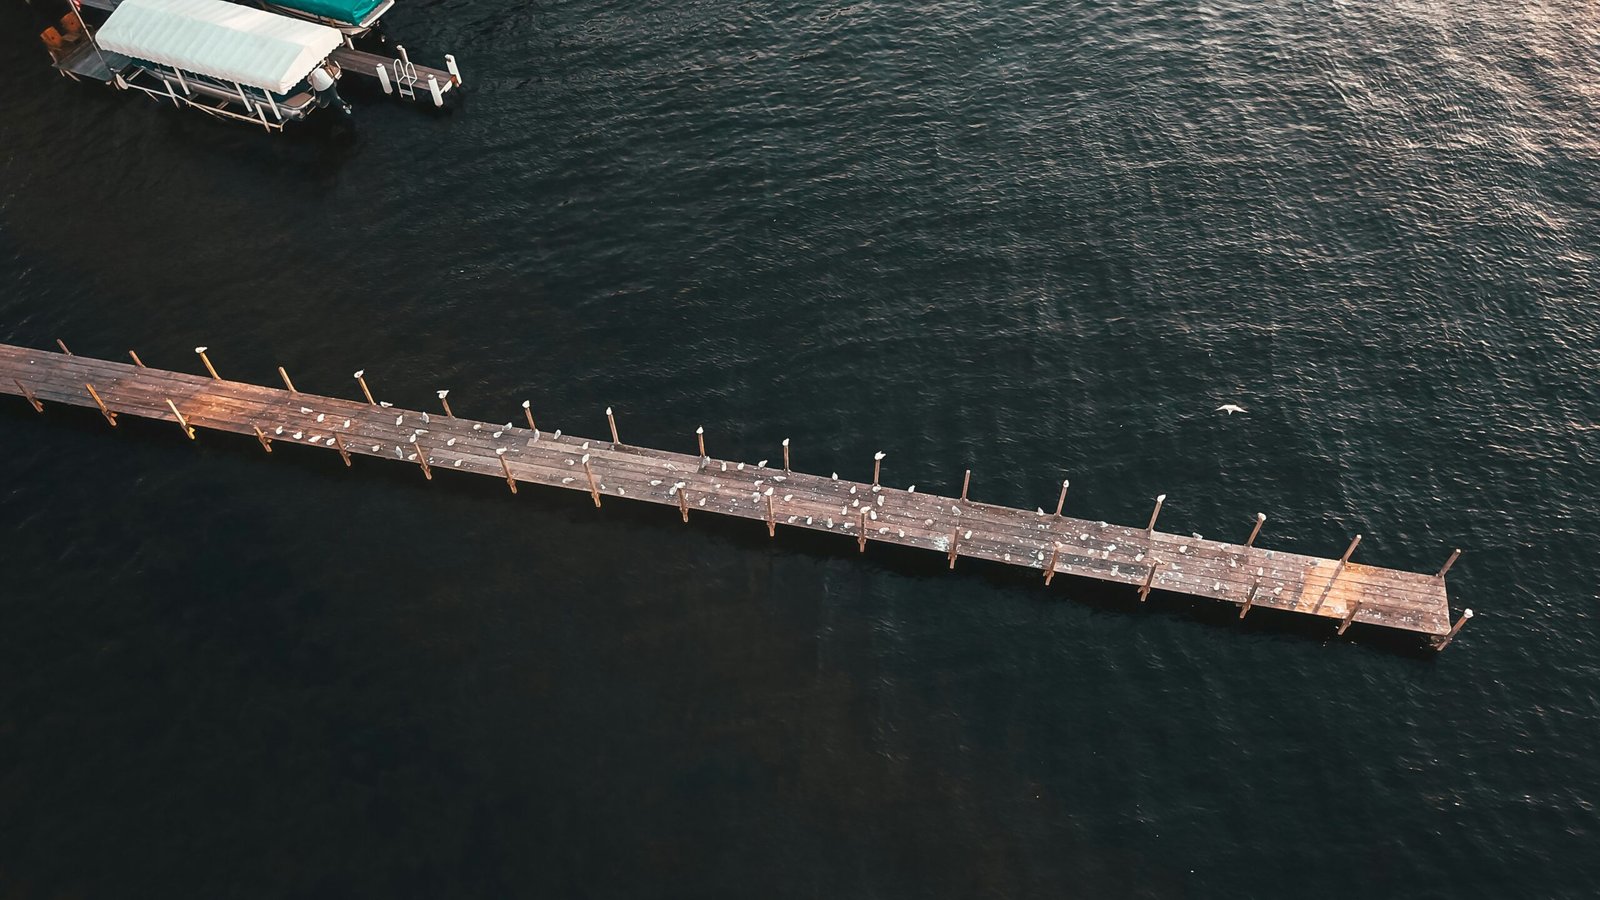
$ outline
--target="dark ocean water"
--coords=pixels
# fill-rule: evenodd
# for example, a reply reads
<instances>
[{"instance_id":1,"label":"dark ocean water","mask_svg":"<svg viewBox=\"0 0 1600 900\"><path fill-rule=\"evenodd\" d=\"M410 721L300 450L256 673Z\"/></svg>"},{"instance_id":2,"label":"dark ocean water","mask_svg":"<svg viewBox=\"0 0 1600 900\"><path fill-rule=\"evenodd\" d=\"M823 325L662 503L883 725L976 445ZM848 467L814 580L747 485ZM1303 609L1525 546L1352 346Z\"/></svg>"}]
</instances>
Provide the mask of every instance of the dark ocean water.
<instances>
[{"instance_id":1,"label":"dark ocean water","mask_svg":"<svg viewBox=\"0 0 1600 900\"><path fill-rule=\"evenodd\" d=\"M1459 545L1452 604L1480 614L1443 655L1385 636L1157 595L1142 608L1131 593L924 557L734 523L681 526L675 513L446 475L428 484L410 467L289 449L265 457L252 441L128 420L113 434L91 412L0 408L0 895L8 897L1592 897L1600 893L1596 527L1600 79L1592 4L973 2L810 3L403 0L387 23L422 62L457 53L470 90L448 117L365 100L352 138L264 135L59 78L48 69L29 7L9 0L0 19L0 340L198 370L191 347L206 343L223 375L272 384L281 363L304 390L356 396L349 372L363 366L380 397L424 408L446 387L458 414L510 418L531 397L543 425L598 436L613 404L627 440L687 450L702 423L717 455L763 459L792 437L797 467L863 478L880 448L889 482L955 492L968 465L981 500L1047 507L1065 476L1076 515L1138 524L1165 491L1164 527L1241 540L1264 510L1263 545L1336 556L1358 531L1360 561L1432 572Z\"/></svg>"}]
</instances>

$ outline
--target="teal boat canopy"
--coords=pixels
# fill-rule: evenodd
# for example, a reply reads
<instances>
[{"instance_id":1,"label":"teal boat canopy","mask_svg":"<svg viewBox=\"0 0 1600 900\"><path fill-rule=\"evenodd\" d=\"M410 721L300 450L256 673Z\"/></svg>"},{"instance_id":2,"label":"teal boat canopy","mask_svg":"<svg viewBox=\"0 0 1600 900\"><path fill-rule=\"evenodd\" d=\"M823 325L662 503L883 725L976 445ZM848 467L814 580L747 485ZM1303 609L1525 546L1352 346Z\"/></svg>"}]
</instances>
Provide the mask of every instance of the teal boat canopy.
<instances>
[{"instance_id":1,"label":"teal boat canopy","mask_svg":"<svg viewBox=\"0 0 1600 900\"><path fill-rule=\"evenodd\" d=\"M276 5L354 25L362 24L363 20L382 4L385 0L268 0Z\"/></svg>"}]
</instances>

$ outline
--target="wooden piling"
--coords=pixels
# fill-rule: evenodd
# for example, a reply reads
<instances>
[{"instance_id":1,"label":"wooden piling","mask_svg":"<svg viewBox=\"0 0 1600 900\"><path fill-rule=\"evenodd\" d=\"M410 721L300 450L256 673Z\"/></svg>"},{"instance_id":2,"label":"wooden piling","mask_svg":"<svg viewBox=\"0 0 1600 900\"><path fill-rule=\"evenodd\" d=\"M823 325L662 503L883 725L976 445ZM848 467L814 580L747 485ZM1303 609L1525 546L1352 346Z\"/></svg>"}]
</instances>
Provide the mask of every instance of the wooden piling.
<instances>
[{"instance_id":1,"label":"wooden piling","mask_svg":"<svg viewBox=\"0 0 1600 900\"><path fill-rule=\"evenodd\" d=\"M1259 534L1266 519L1265 513L1257 512L1256 521L1252 531L1244 546L1248 548L1253 546L1253 543Z\"/></svg>"},{"instance_id":2,"label":"wooden piling","mask_svg":"<svg viewBox=\"0 0 1600 900\"><path fill-rule=\"evenodd\" d=\"M1441 651L1450 645L1457 634L1468 620L1474 616L1473 612L1470 608L1464 610L1462 615L1446 635L1435 644L1435 649Z\"/></svg>"},{"instance_id":3,"label":"wooden piling","mask_svg":"<svg viewBox=\"0 0 1600 900\"><path fill-rule=\"evenodd\" d=\"M1145 602L1152 588L1155 577L1162 564L1160 562L1152 561L1147 572L1147 574L1139 590L1139 599L1141 603Z\"/></svg>"},{"instance_id":4,"label":"wooden piling","mask_svg":"<svg viewBox=\"0 0 1600 900\"><path fill-rule=\"evenodd\" d=\"M111 426L116 428L116 413L109 410L92 384L85 383L85 386L101 412Z\"/></svg>"},{"instance_id":5,"label":"wooden piling","mask_svg":"<svg viewBox=\"0 0 1600 900\"><path fill-rule=\"evenodd\" d=\"M704 461L708 458L706 451L703 426L699 426L696 431L697 440L700 458Z\"/></svg>"},{"instance_id":6,"label":"wooden piling","mask_svg":"<svg viewBox=\"0 0 1600 900\"><path fill-rule=\"evenodd\" d=\"M1054 515L1058 517L1061 516L1064 505L1065 498L1070 484L1069 480L1063 480L1057 504L1055 508Z\"/></svg>"},{"instance_id":7,"label":"wooden piling","mask_svg":"<svg viewBox=\"0 0 1600 900\"><path fill-rule=\"evenodd\" d=\"M378 405L374 399L367 384L364 379L364 369L355 372L353 377L356 379L368 404L374 406Z\"/></svg>"},{"instance_id":8,"label":"wooden piling","mask_svg":"<svg viewBox=\"0 0 1600 900\"><path fill-rule=\"evenodd\" d=\"M1160 494L1155 499L1155 506L1149 521L1145 530L1147 536L1153 536L1155 524L1166 498L1166 494Z\"/></svg>"},{"instance_id":9,"label":"wooden piling","mask_svg":"<svg viewBox=\"0 0 1600 900\"><path fill-rule=\"evenodd\" d=\"M432 477L431 467L428 461L428 454L423 444L413 435L411 442L416 449L417 457L420 466L426 479L431 481Z\"/></svg>"},{"instance_id":10,"label":"wooden piling","mask_svg":"<svg viewBox=\"0 0 1600 900\"><path fill-rule=\"evenodd\" d=\"M527 400L523 400L522 405L528 424L529 429L537 432L537 427L533 416L531 412L531 402Z\"/></svg>"},{"instance_id":11,"label":"wooden piling","mask_svg":"<svg viewBox=\"0 0 1600 900\"><path fill-rule=\"evenodd\" d=\"M782 441L783 459L783 468L786 473L790 472L790 439L785 437Z\"/></svg>"},{"instance_id":12,"label":"wooden piling","mask_svg":"<svg viewBox=\"0 0 1600 900\"><path fill-rule=\"evenodd\" d=\"M64 341L58 338L56 342L64 355L73 356L72 352L68 348Z\"/></svg>"},{"instance_id":13,"label":"wooden piling","mask_svg":"<svg viewBox=\"0 0 1600 900\"><path fill-rule=\"evenodd\" d=\"M447 399L449 390L440 390L436 392L439 400L440 400L447 417L454 418L453 413Z\"/></svg>"},{"instance_id":14,"label":"wooden piling","mask_svg":"<svg viewBox=\"0 0 1600 900\"><path fill-rule=\"evenodd\" d=\"M335 431L334 438L336 447L347 469L352 467L352 460L350 455L342 440L342 436Z\"/></svg>"},{"instance_id":15,"label":"wooden piling","mask_svg":"<svg viewBox=\"0 0 1600 900\"><path fill-rule=\"evenodd\" d=\"M598 508L602 505L600 492L590 464L590 454L585 454L582 458L582 465L585 471L589 484L594 505Z\"/></svg>"},{"instance_id":16,"label":"wooden piling","mask_svg":"<svg viewBox=\"0 0 1600 900\"><path fill-rule=\"evenodd\" d=\"M967 469L964 476L960 500L964 502L968 500L968 490L970 483L971 473L971 469Z\"/></svg>"},{"instance_id":17,"label":"wooden piling","mask_svg":"<svg viewBox=\"0 0 1600 900\"><path fill-rule=\"evenodd\" d=\"M277 370L288 391L292 394L298 393L289 375L283 367L279 366Z\"/></svg>"},{"instance_id":18,"label":"wooden piling","mask_svg":"<svg viewBox=\"0 0 1600 900\"><path fill-rule=\"evenodd\" d=\"M606 409L606 415L612 439L612 444L613 448L620 446L620 440L612 407L608 406Z\"/></svg>"},{"instance_id":19,"label":"wooden piling","mask_svg":"<svg viewBox=\"0 0 1600 900\"><path fill-rule=\"evenodd\" d=\"M766 508L766 520L769 533L769 537L775 537L775 518L774 503L772 497L772 492L770 488L765 494Z\"/></svg>"},{"instance_id":20,"label":"wooden piling","mask_svg":"<svg viewBox=\"0 0 1600 900\"><path fill-rule=\"evenodd\" d=\"M136 352L130 349L128 353L135 365L140 368L147 368Z\"/></svg>"},{"instance_id":21,"label":"wooden piling","mask_svg":"<svg viewBox=\"0 0 1600 900\"><path fill-rule=\"evenodd\" d=\"M254 432L264 449L268 454L272 453L271 441L259 426L253 426Z\"/></svg>"},{"instance_id":22,"label":"wooden piling","mask_svg":"<svg viewBox=\"0 0 1600 900\"><path fill-rule=\"evenodd\" d=\"M1245 601L1240 610L1239 615L1239 619L1243 619L1249 611L1252 606L1258 590L1260 586L1260 579L1258 576L1252 584Z\"/></svg>"},{"instance_id":23,"label":"wooden piling","mask_svg":"<svg viewBox=\"0 0 1600 900\"><path fill-rule=\"evenodd\" d=\"M518 494L518 487L516 481L511 472L505 457L506 452L505 448L497 448L496 453L498 457L506 480L511 493Z\"/></svg>"},{"instance_id":24,"label":"wooden piling","mask_svg":"<svg viewBox=\"0 0 1600 900\"><path fill-rule=\"evenodd\" d=\"M173 401L170 398L165 401L186 436L191 440L195 440L196 436L195 429L190 426L184 416L178 409Z\"/></svg>"},{"instance_id":25,"label":"wooden piling","mask_svg":"<svg viewBox=\"0 0 1600 900\"><path fill-rule=\"evenodd\" d=\"M1452 553L1438 573L1435 578L1442 580L1461 554L1461 549L1457 548Z\"/></svg>"},{"instance_id":26,"label":"wooden piling","mask_svg":"<svg viewBox=\"0 0 1600 900\"><path fill-rule=\"evenodd\" d=\"M949 553L949 569L953 570L958 554L958 547L960 535L960 523L958 522L953 529L950 540Z\"/></svg>"},{"instance_id":27,"label":"wooden piling","mask_svg":"<svg viewBox=\"0 0 1600 900\"><path fill-rule=\"evenodd\" d=\"M686 497L686 482L678 482L675 486L674 491L677 495L682 519L684 523L688 523L688 516L689 512Z\"/></svg>"},{"instance_id":28,"label":"wooden piling","mask_svg":"<svg viewBox=\"0 0 1600 900\"><path fill-rule=\"evenodd\" d=\"M33 408L37 413L43 413L44 407L31 390L24 385L20 380L14 378L13 381L26 400Z\"/></svg>"},{"instance_id":29,"label":"wooden piling","mask_svg":"<svg viewBox=\"0 0 1600 900\"><path fill-rule=\"evenodd\" d=\"M200 358L206 369L213 380L221 381L220 377L208 357L206 352L208 348L203 346L195 347L195 351Z\"/></svg>"},{"instance_id":30,"label":"wooden piling","mask_svg":"<svg viewBox=\"0 0 1600 900\"><path fill-rule=\"evenodd\" d=\"M1061 545L1058 541L1053 546L1049 561L1044 574L1044 582L1047 587L1050 584L1056 572L1056 567L1059 555Z\"/></svg>"},{"instance_id":31,"label":"wooden piling","mask_svg":"<svg viewBox=\"0 0 1600 900\"><path fill-rule=\"evenodd\" d=\"M1346 614L1343 618L1337 632L1338 635L1342 636L1350 625L1363 604L1363 600L1359 598L1350 603Z\"/></svg>"},{"instance_id":32,"label":"wooden piling","mask_svg":"<svg viewBox=\"0 0 1600 900\"><path fill-rule=\"evenodd\" d=\"M859 516L859 528L858 543L859 547L858 552L864 552L867 544L867 520L868 512L865 508L861 508Z\"/></svg>"},{"instance_id":33,"label":"wooden piling","mask_svg":"<svg viewBox=\"0 0 1600 900\"><path fill-rule=\"evenodd\" d=\"M1343 555L1338 561L1334 571L1331 575L1320 596L1318 601L1312 609L1313 614L1319 613L1333 587L1335 582L1343 570L1354 551L1362 539L1362 535L1357 534Z\"/></svg>"},{"instance_id":34,"label":"wooden piling","mask_svg":"<svg viewBox=\"0 0 1600 900\"><path fill-rule=\"evenodd\" d=\"M881 451L874 454L874 465L872 486L876 487L880 486L880 478L881 462L886 455Z\"/></svg>"}]
</instances>

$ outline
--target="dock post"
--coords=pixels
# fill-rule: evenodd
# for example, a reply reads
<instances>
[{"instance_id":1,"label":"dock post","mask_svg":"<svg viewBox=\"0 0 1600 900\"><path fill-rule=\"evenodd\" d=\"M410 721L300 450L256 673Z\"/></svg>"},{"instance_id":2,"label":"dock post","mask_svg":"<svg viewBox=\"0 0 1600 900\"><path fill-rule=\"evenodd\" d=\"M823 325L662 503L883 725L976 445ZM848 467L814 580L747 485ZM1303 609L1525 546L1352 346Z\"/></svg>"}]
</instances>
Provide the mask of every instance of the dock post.
<instances>
[{"instance_id":1,"label":"dock post","mask_svg":"<svg viewBox=\"0 0 1600 900\"><path fill-rule=\"evenodd\" d=\"M1139 598L1141 603L1145 602L1149 593L1152 589L1154 579L1162 563L1158 562L1152 561L1144 581L1139 591Z\"/></svg>"},{"instance_id":2,"label":"dock post","mask_svg":"<svg viewBox=\"0 0 1600 900\"><path fill-rule=\"evenodd\" d=\"M1351 604L1338 629L1337 634L1342 636L1350 625L1363 604L1363 599L1359 598Z\"/></svg>"},{"instance_id":3,"label":"dock post","mask_svg":"<svg viewBox=\"0 0 1600 900\"><path fill-rule=\"evenodd\" d=\"M1435 643L1435 648L1438 652L1448 647L1468 619L1472 618L1474 614L1470 608L1464 610L1462 615L1446 635Z\"/></svg>"},{"instance_id":4,"label":"dock post","mask_svg":"<svg viewBox=\"0 0 1600 900\"><path fill-rule=\"evenodd\" d=\"M462 87L462 79L456 59L453 54L445 54L444 59L447 70L451 76L452 80L457 88Z\"/></svg>"},{"instance_id":5,"label":"dock post","mask_svg":"<svg viewBox=\"0 0 1600 900\"><path fill-rule=\"evenodd\" d=\"M688 523L688 507L686 499L686 482L679 482L674 485L674 491L678 497L681 516L684 523Z\"/></svg>"},{"instance_id":6,"label":"dock post","mask_svg":"<svg viewBox=\"0 0 1600 900\"><path fill-rule=\"evenodd\" d=\"M1068 480L1063 480L1062 485L1054 515L1058 517L1061 516L1070 481Z\"/></svg>"},{"instance_id":7,"label":"dock post","mask_svg":"<svg viewBox=\"0 0 1600 900\"><path fill-rule=\"evenodd\" d=\"M68 349L63 340L57 338L56 342L64 355L73 356L72 352Z\"/></svg>"},{"instance_id":8,"label":"dock post","mask_svg":"<svg viewBox=\"0 0 1600 900\"><path fill-rule=\"evenodd\" d=\"M196 436L195 429L189 425L186 419L178 409L173 401L170 398L165 401L173 413L177 422L190 440L195 440Z\"/></svg>"},{"instance_id":9,"label":"dock post","mask_svg":"<svg viewBox=\"0 0 1600 900\"><path fill-rule=\"evenodd\" d=\"M971 473L971 469L967 469L965 473L963 483L960 500L964 502L968 500L968 490L970 483Z\"/></svg>"},{"instance_id":10,"label":"dock post","mask_svg":"<svg viewBox=\"0 0 1600 900\"><path fill-rule=\"evenodd\" d=\"M872 485L875 488L879 487L881 466L881 462L885 456L884 451L879 451L874 454L874 472Z\"/></svg>"},{"instance_id":11,"label":"dock post","mask_svg":"<svg viewBox=\"0 0 1600 900\"><path fill-rule=\"evenodd\" d=\"M1240 610L1239 619L1243 619L1249 611L1260 586L1260 578L1258 577L1253 583L1245 601Z\"/></svg>"},{"instance_id":12,"label":"dock post","mask_svg":"<svg viewBox=\"0 0 1600 900\"><path fill-rule=\"evenodd\" d=\"M608 406L606 409L606 414L612 438L612 448L620 447L620 441L612 407Z\"/></svg>"},{"instance_id":13,"label":"dock post","mask_svg":"<svg viewBox=\"0 0 1600 900\"><path fill-rule=\"evenodd\" d=\"M1160 494L1155 499L1155 506L1146 529L1147 537L1153 536L1155 524L1166 498L1166 494Z\"/></svg>"},{"instance_id":14,"label":"dock post","mask_svg":"<svg viewBox=\"0 0 1600 900\"><path fill-rule=\"evenodd\" d=\"M517 483L509 469L508 463L505 458L506 448L497 448L496 453L499 460L509 488L511 493L515 495L518 491Z\"/></svg>"},{"instance_id":15,"label":"dock post","mask_svg":"<svg viewBox=\"0 0 1600 900\"><path fill-rule=\"evenodd\" d=\"M259 441L267 453L272 454L271 441L261 429L259 426L253 426L256 435Z\"/></svg>"},{"instance_id":16,"label":"dock post","mask_svg":"<svg viewBox=\"0 0 1600 900\"><path fill-rule=\"evenodd\" d=\"M530 430L538 431L531 410L531 402L525 399L521 404L525 414Z\"/></svg>"},{"instance_id":17,"label":"dock post","mask_svg":"<svg viewBox=\"0 0 1600 900\"><path fill-rule=\"evenodd\" d=\"M280 365L277 370L286 387L291 394L298 393L292 381L284 368Z\"/></svg>"},{"instance_id":18,"label":"dock post","mask_svg":"<svg viewBox=\"0 0 1600 900\"><path fill-rule=\"evenodd\" d=\"M448 402L447 398L449 390L440 390L436 392L437 396L440 400L447 417L454 418L453 413Z\"/></svg>"},{"instance_id":19,"label":"dock post","mask_svg":"<svg viewBox=\"0 0 1600 900\"><path fill-rule=\"evenodd\" d=\"M769 538L775 537L775 520L774 503L772 497L772 490L769 488L765 495L767 518L767 525L769 533Z\"/></svg>"},{"instance_id":20,"label":"dock post","mask_svg":"<svg viewBox=\"0 0 1600 900\"><path fill-rule=\"evenodd\" d=\"M591 495L594 503L597 508L601 506L601 497L594 474L590 465L590 454L585 454L581 461L587 477L591 490Z\"/></svg>"},{"instance_id":21,"label":"dock post","mask_svg":"<svg viewBox=\"0 0 1600 900\"><path fill-rule=\"evenodd\" d=\"M859 515L859 529L858 542L859 552L864 552L866 548L867 538L867 509L862 508Z\"/></svg>"},{"instance_id":22,"label":"dock post","mask_svg":"<svg viewBox=\"0 0 1600 900\"><path fill-rule=\"evenodd\" d=\"M699 426L696 431L697 440L699 452L703 466L708 457L706 451L703 426Z\"/></svg>"},{"instance_id":23,"label":"dock post","mask_svg":"<svg viewBox=\"0 0 1600 900\"><path fill-rule=\"evenodd\" d=\"M1436 578L1442 580L1461 554L1461 549L1456 548L1436 576Z\"/></svg>"},{"instance_id":24,"label":"dock post","mask_svg":"<svg viewBox=\"0 0 1600 900\"><path fill-rule=\"evenodd\" d=\"M109 410L92 384L86 383L85 386L101 412L111 426L116 428L116 413Z\"/></svg>"},{"instance_id":25,"label":"dock post","mask_svg":"<svg viewBox=\"0 0 1600 900\"><path fill-rule=\"evenodd\" d=\"M428 87L433 101L436 108L442 108L444 104L443 93L436 78L431 72L428 76Z\"/></svg>"},{"instance_id":26,"label":"dock post","mask_svg":"<svg viewBox=\"0 0 1600 900\"><path fill-rule=\"evenodd\" d=\"M428 455L426 449L413 434L410 441L415 447L419 464L427 480L431 481L432 477L431 468L428 461Z\"/></svg>"},{"instance_id":27,"label":"dock post","mask_svg":"<svg viewBox=\"0 0 1600 900\"><path fill-rule=\"evenodd\" d=\"M136 352L130 349L128 353L136 366L140 368L144 368L146 367Z\"/></svg>"},{"instance_id":28,"label":"dock post","mask_svg":"<svg viewBox=\"0 0 1600 900\"><path fill-rule=\"evenodd\" d=\"M376 406L377 404L372 395L364 378L364 369L355 371L353 377L357 380L366 399L369 405Z\"/></svg>"},{"instance_id":29,"label":"dock post","mask_svg":"<svg viewBox=\"0 0 1600 900\"><path fill-rule=\"evenodd\" d=\"M200 358L206 369L213 379L220 381L220 377L206 354L208 348L204 346L198 346L194 350Z\"/></svg>"},{"instance_id":30,"label":"dock post","mask_svg":"<svg viewBox=\"0 0 1600 900\"><path fill-rule=\"evenodd\" d=\"M32 391L20 382L20 380L14 378L13 380L27 401L34 409L37 413L43 413L44 409L41 403L32 392Z\"/></svg>"},{"instance_id":31,"label":"dock post","mask_svg":"<svg viewBox=\"0 0 1600 900\"><path fill-rule=\"evenodd\" d=\"M1266 520L1265 514L1258 512L1256 516L1256 522L1252 531L1244 546L1247 548L1252 547L1254 541L1259 534Z\"/></svg>"},{"instance_id":32,"label":"dock post","mask_svg":"<svg viewBox=\"0 0 1600 900\"><path fill-rule=\"evenodd\" d=\"M1322 607L1334 584L1356 548L1362 540L1362 535L1357 534L1343 555L1339 560L1334 571L1330 577L1329 581L1312 610L1313 615L1318 613Z\"/></svg>"},{"instance_id":33,"label":"dock post","mask_svg":"<svg viewBox=\"0 0 1600 900\"><path fill-rule=\"evenodd\" d=\"M1061 546L1059 542L1055 542L1053 546L1047 567L1044 576L1044 582L1047 587L1050 584L1056 571L1056 566Z\"/></svg>"},{"instance_id":34,"label":"dock post","mask_svg":"<svg viewBox=\"0 0 1600 900\"><path fill-rule=\"evenodd\" d=\"M958 522L953 529L950 541L949 558L949 569L953 570L958 554L958 546L960 534L960 527Z\"/></svg>"},{"instance_id":35,"label":"dock post","mask_svg":"<svg viewBox=\"0 0 1600 900\"><path fill-rule=\"evenodd\" d=\"M341 435L336 432L334 436L335 445L343 461L347 468L352 467L352 461L349 453L343 443Z\"/></svg>"},{"instance_id":36,"label":"dock post","mask_svg":"<svg viewBox=\"0 0 1600 900\"><path fill-rule=\"evenodd\" d=\"M783 464L785 473L790 473L790 439L785 437L782 441L783 459Z\"/></svg>"}]
</instances>

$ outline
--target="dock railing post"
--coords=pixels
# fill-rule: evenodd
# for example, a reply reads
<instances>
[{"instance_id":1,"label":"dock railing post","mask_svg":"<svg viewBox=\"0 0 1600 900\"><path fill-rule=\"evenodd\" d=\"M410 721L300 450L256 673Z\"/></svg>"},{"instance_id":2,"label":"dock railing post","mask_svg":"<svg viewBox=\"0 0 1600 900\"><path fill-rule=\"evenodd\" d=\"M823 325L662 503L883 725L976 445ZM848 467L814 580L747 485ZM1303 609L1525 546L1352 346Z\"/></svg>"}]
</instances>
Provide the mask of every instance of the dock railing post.
<instances>
[{"instance_id":1,"label":"dock railing post","mask_svg":"<svg viewBox=\"0 0 1600 900\"><path fill-rule=\"evenodd\" d=\"M1248 548L1253 546L1253 543L1259 534L1267 518L1264 513L1257 512L1256 521L1252 531L1244 546Z\"/></svg>"},{"instance_id":2,"label":"dock railing post","mask_svg":"<svg viewBox=\"0 0 1600 900\"><path fill-rule=\"evenodd\" d=\"M878 488L880 484L881 461L886 457L884 451L879 451L874 454L874 467L873 480L872 484L874 488Z\"/></svg>"},{"instance_id":3,"label":"dock railing post","mask_svg":"<svg viewBox=\"0 0 1600 900\"><path fill-rule=\"evenodd\" d=\"M128 353L134 364L140 368L147 368L136 352L130 349Z\"/></svg>"},{"instance_id":4,"label":"dock railing post","mask_svg":"<svg viewBox=\"0 0 1600 900\"><path fill-rule=\"evenodd\" d=\"M968 468L965 472L960 498L963 502L967 501L972 469Z\"/></svg>"},{"instance_id":5,"label":"dock railing post","mask_svg":"<svg viewBox=\"0 0 1600 900\"><path fill-rule=\"evenodd\" d=\"M1047 587L1051 582L1056 572L1056 567L1061 546L1059 542L1053 544L1052 551L1044 575L1044 582Z\"/></svg>"},{"instance_id":6,"label":"dock railing post","mask_svg":"<svg viewBox=\"0 0 1600 900\"><path fill-rule=\"evenodd\" d=\"M620 447L620 440L612 407L608 406L606 409L606 414L612 438L612 448Z\"/></svg>"},{"instance_id":7,"label":"dock railing post","mask_svg":"<svg viewBox=\"0 0 1600 900\"><path fill-rule=\"evenodd\" d=\"M581 461L586 474L591 491L591 495L595 506L599 508L602 504L600 492L590 464L590 454L584 454Z\"/></svg>"},{"instance_id":8,"label":"dock railing post","mask_svg":"<svg viewBox=\"0 0 1600 900\"><path fill-rule=\"evenodd\" d=\"M31 390L24 385L20 380L13 378L14 382L24 397L37 413L43 413L44 407Z\"/></svg>"},{"instance_id":9,"label":"dock railing post","mask_svg":"<svg viewBox=\"0 0 1600 900\"><path fill-rule=\"evenodd\" d=\"M790 473L790 439L785 437L782 441L783 459L783 465L785 473Z\"/></svg>"},{"instance_id":10,"label":"dock railing post","mask_svg":"<svg viewBox=\"0 0 1600 900\"><path fill-rule=\"evenodd\" d=\"M112 427L116 427L116 413L109 410L92 384L85 383L86 388L104 417Z\"/></svg>"},{"instance_id":11,"label":"dock railing post","mask_svg":"<svg viewBox=\"0 0 1600 900\"><path fill-rule=\"evenodd\" d=\"M367 384L364 379L364 369L355 371L353 376L358 382L365 398L369 405L376 406L377 404L373 397Z\"/></svg>"},{"instance_id":12,"label":"dock railing post","mask_svg":"<svg viewBox=\"0 0 1600 900\"><path fill-rule=\"evenodd\" d=\"M267 453L272 453L271 441L259 426L253 426L256 435L259 441Z\"/></svg>"},{"instance_id":13,"label":"dock railing post","mask_svg":"<svg viewBox=\"0 0 1600 900\"><path fill-rule=\"evenodd\" d=\"M196 436L195 429L189 425L186 419L170 398L165 401L173 413L177 422L180 426L187 437L191 440L195 440Z\"/></svg>"},{"instance_id":14,"label":"dock railing post","mask_svg":"<svg viewBox=\"0 0 1600 900\"><path fill-rule=\"evenodd\" d=\"M440 400L447 417L454 418L453 413L447 399L449 393L449 389L436 391L437 396Z\"/></svg>"},{"instance_id":15,"label":"dock railing post","mask_svg":"<svg viewBox=\"0 0 1600 900\"><path fill-rule=\"evenodd\" d=\"M529 429L537 432L537 427L533 416L531 412L531 401L525 400L521 404L528 422Z\"/></svg>"},{"instance_id":16,"label":"dock railing post","mask_svg":"<svg viewBox=\"0 0 1600 900\"><path fill-rule=\"evenodd\" d=\"M1435 577L1442 580L1461 554L1461 549L1457 548L1452 553Z\"/></svg>"},{"instance_id":17,"label":"dock railing post","mask_svg":"<svg viewBox=\"0 0 1600 900\"><path fill-rule=\"evenodd\" d=\"M352 460L349 453L342 440L341 435L336 432L334 436L335 445L347 469L352 467Z\"/></svg>"},{"instance_id":18,"label":"dock railing post","mask_svg":"<svg viewBox=\"0 0 1600 900\"><path fill-rule=\"evenodd\" d=\"M1147 537L1153 536L1155 525L1167 495L1162 493L1155 498L1155 506L1146 529Z\"/></svg>"},{"instance_id":19,"label":"dock railing post","mask_svg":"<svg viewBox=\"0 0 1600 900\"><path fill-rule=\"evenodd\" d=\"M278 366L277 370L287 389L291 394L298 393L293 383L283 366Z\"/></svg>"},{"instance_id":20,"label":"dock railing post","mask_svg":"<svg viewBox=\"0 0 1600 900\"><path fill-rule=\"evenodd\" d=\"M220 381L220 377L208 357L206 352L208 348L205 346L197 346L194 351L200 358L205 368L213 379Z\"/></svg>"},{"instance_id":21,"label":"dock railing post","mask_svg":"<svg viewBox=\"0 0 1600 900\"><path fill-rule=\"evenodd\" d=\"M1357 534L1345 552L1338 562L1335 569L1331 575L1328 582L1312 610L1313 614L1319 613L1336 580L1341 573L1354 551L1362 540L1362 535Z\"/></svg>"},{"instance_id":22,"label":"dock railing post","mask_svg":"<svg viewBox=\"0 0 1600 900\"><path fill-rule=\"evenodd\" d=\"M518 491L517 483L510 470L505 457L506 452L506 448L497 448L495 451L499 460L510 491L515 495Z\"/></svg>"},{"instance_id":23,"label":"dock railing post","mask_svg":"<svg viewBox=\"0 0 1600 900\"><path fill-rule=\"evenodd\" d=\"M1435 643L1435 649L1441 651L1450 645L1457 634L1468 620L1474 616L1473 612L1470 608L1464 610L1462 615L1446 635Z\"/></svg>"},{"instance_id":24,"label":"dock railing post","mask_svg":"<svg viewBox=\"0 0 1600 900\"><path fill-rule=\"evenodd\" d=\"M1058 497L1058 501L1054 513L1057 517L1061 516L1070 481L1068 480L1063 480L1060 493Z\"/></svg>"}]
</instances>

